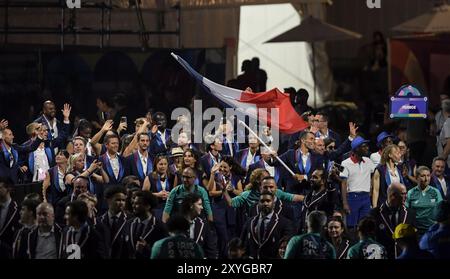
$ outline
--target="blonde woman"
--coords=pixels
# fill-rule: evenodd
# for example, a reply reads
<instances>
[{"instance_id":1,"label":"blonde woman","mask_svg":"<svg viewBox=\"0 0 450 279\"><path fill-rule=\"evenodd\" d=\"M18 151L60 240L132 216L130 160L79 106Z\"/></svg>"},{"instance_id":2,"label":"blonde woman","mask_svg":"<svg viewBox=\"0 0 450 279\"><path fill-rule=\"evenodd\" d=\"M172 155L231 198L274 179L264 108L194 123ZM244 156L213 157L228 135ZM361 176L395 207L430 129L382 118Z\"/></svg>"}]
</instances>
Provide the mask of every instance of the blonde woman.
<instances>
[{"instance_id":1,"label":"blonde woman","mask_svg":"<svg viewBox=\"0 0 450 279\"><path fill-rule=\"evenodd\" d=\"M395 182L405 184L404 178L402 173L402 169L398 165L401 159L401 153L400 149L397 145L393 144L384 148L383 152L382 152L380 164L377 166L373 176L372 183L373 186L372 191L372 207L374 208L380 206L386 201L387 195L387 190L388 186Z\"/></svg>"}]
</instances>

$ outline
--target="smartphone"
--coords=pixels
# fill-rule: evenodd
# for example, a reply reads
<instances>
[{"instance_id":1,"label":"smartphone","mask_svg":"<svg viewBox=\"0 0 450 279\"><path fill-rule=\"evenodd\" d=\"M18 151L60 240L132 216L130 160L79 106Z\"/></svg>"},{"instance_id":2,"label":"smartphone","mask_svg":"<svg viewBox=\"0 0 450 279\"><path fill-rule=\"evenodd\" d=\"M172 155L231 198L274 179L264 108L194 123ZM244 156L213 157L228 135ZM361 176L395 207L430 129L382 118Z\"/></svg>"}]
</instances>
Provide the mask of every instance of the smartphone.
<instances>
[{"instance_id":1,"label":"smartphone","mask_svg":"<svg viewBox=\"0 0 450 279\"><path fill-rule=\"evenodd\" d=\"M127 117L126 116L122 116L120 120L121 123L124 123L122 122L127 123Z\"/></svg>"}]
</instances>

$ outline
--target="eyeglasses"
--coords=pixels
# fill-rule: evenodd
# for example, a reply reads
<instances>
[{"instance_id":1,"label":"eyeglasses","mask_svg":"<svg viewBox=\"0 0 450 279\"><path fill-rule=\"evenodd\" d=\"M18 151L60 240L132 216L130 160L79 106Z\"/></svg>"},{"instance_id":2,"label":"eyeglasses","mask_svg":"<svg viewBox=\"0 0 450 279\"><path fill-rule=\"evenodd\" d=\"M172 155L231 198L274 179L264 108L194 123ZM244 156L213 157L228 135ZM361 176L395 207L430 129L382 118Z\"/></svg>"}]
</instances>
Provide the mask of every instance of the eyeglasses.
<instances>
[{"instance_id":1,"label":"eyeglasses","mask_svg":"<svg viewBox=\"0 0 450 279\"><path fill-rule=\"evenodd\" d=\"M182 178L185 179L192 179L196 177L192 176L187 176L183 175Z\"/></svg>"}]
</instances>

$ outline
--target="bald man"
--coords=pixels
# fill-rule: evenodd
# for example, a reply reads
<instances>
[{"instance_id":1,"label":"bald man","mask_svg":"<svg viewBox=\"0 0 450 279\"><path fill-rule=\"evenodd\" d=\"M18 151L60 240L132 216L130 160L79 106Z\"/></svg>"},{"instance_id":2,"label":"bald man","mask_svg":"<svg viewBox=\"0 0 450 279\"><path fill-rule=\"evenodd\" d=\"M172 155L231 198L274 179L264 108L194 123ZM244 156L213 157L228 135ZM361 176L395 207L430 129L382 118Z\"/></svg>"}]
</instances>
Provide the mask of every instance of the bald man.
<instances>
[{"instance_id":1,"label":"bald man","mask_svg":"<svg viewBox=\"0 0 450 279\"><path fill-rule=\"evenodd\" d=\"M415 212L411 209L406 207L405 203L407 192L405 185L398 183L392 183L387 190L387 200L377 208L375 208L371 211L371 215L375 218L377 226L377 241L387 249L389 259L394 259L402 252L394 240L392 236L396 226L403 223L415 226Z\"/></svg>"},{"instance_id":2,"label":"bald man","mask_svg":"<svg viewBox=\"0 0 450 279\"><path fill-rule=\"evenodd\" d=\"M36 209L37 227L36 227L28 233L28 240L25 244L25 249L21 249L19 258L34 259L59 259L59 247L61 239L61 227L54 223L55 216L53 206L49 203L44 202L38 205Z\"/></svg>"}]
</instances>

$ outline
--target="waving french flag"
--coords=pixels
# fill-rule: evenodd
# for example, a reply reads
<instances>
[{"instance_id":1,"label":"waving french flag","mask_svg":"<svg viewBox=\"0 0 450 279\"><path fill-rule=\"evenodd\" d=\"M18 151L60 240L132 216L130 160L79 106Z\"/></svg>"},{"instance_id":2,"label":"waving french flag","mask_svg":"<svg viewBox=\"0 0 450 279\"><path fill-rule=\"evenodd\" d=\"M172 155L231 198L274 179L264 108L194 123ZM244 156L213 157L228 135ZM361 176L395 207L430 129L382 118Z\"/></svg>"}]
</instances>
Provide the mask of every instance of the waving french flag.
<instances>
[{"instance_id":1,"label":"waving french flag","mask_svg":"<svg viewBox=\"0 0 450 279\"><path fill-rule=\"evenodd\" d=\"M290 101L289 95L275 88L266 92L255 93L247 91L243 91L218 84L202 76L196 71L184 60L178 54L170 53L183 67L188 73L196 79L208 93L215 97L228 106L241 111L253 118L265 121L270 125L277 126L281 133L292 134L307 128L310 125L306 122L297 114ZM271 108L278 109L278 115L279 123L271 123ZM266 115L257 112L263 108L267 111Z\"/></svg>"}]
</instances>

